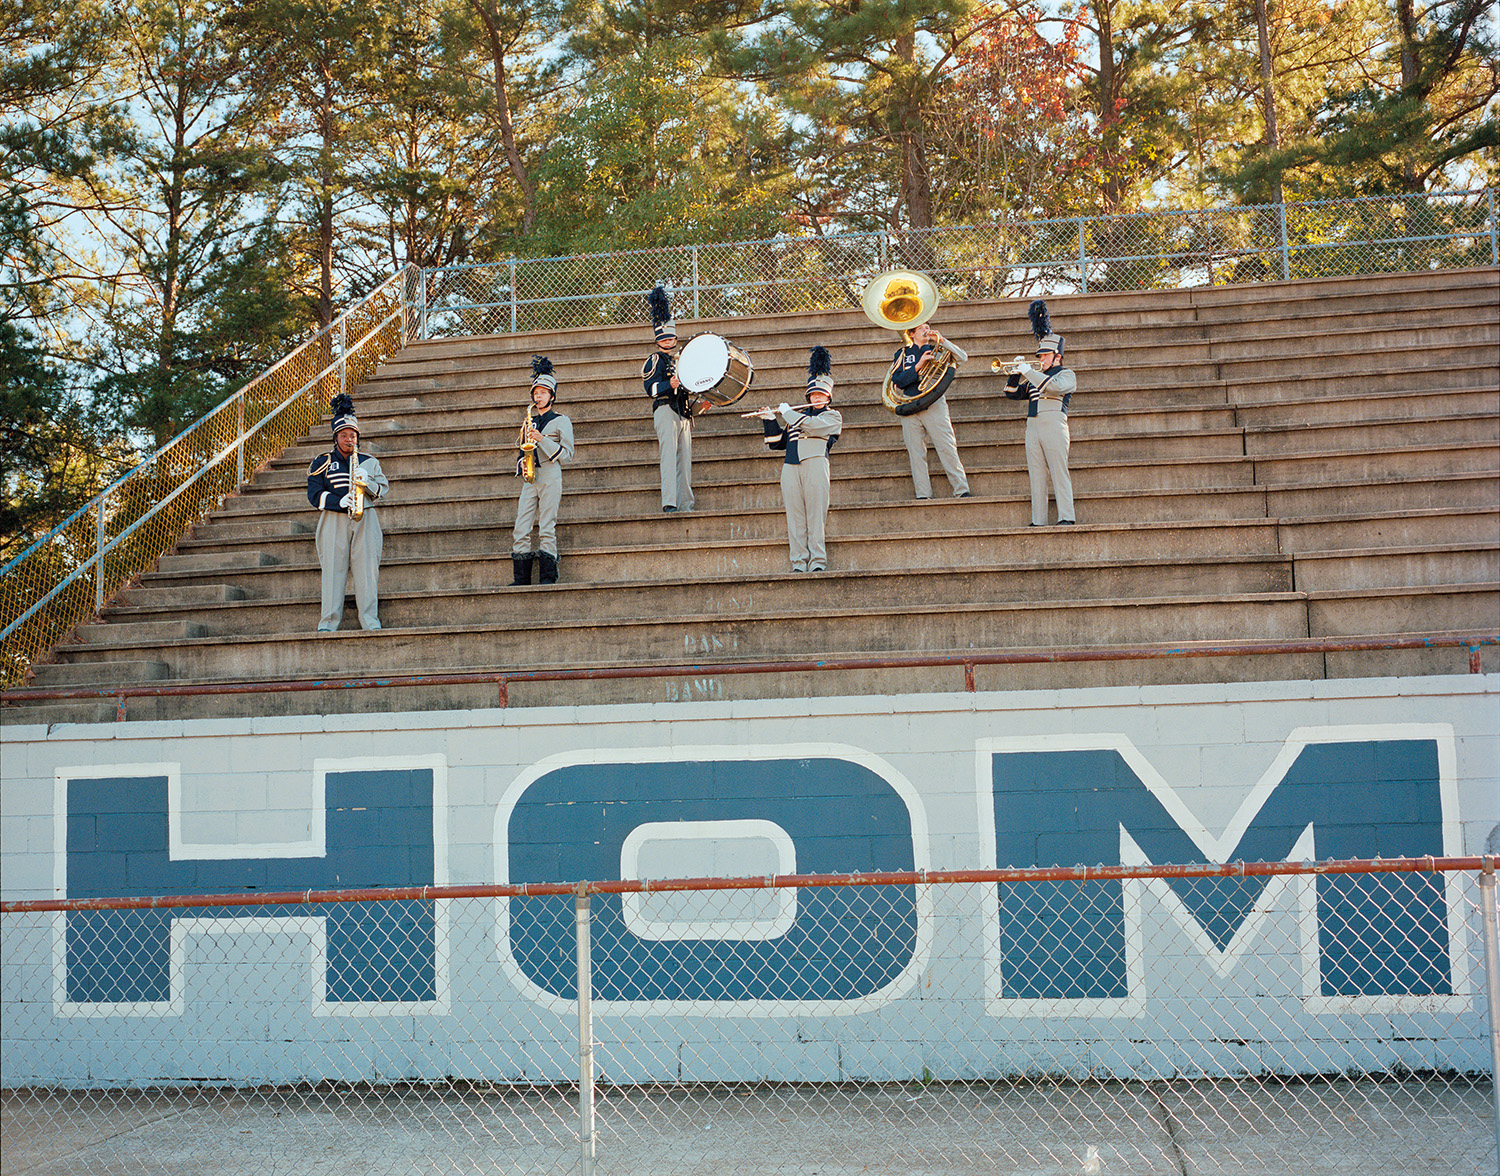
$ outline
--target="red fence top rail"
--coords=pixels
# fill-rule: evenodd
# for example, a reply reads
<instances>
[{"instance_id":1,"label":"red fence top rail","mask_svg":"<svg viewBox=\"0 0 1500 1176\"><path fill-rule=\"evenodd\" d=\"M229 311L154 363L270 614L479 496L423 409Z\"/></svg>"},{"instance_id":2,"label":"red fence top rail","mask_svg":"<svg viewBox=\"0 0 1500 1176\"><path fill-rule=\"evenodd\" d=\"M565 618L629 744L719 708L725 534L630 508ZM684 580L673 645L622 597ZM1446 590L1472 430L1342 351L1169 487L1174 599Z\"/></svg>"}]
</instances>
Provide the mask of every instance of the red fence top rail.
<instances>
[{"instance_id":1,"label":"red fence top rail","mask_svg":"<svg viewBox=\"0 0 1500 1176\"><path fill-rule=\"evenodd\" d=\"M1322 862L1248 862L1118 866L1107 865L934 871L930 870L833 874L799 874L728 878L716 877L383 888L140 897L21 900L0 902L0 913L198 908L387 901L430 901L454 899L828 887L966 883L1072 882L1135 879L1215 878L1479 871L1494 876L1499 858L1495 855L1429 857L1331 860Z\"/></svg>"}]
</instances>

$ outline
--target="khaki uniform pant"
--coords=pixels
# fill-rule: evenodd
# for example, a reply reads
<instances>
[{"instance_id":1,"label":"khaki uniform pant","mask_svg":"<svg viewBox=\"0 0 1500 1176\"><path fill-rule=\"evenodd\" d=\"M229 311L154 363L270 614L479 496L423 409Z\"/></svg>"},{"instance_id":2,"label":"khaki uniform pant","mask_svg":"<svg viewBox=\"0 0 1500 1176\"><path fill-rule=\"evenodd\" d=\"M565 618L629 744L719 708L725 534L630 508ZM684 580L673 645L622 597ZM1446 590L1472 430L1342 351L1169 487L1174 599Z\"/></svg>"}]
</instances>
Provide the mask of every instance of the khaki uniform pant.
<instances>
[{"instance_id":1,"label":"khaki uniform pant","mask_svg":"<svg viewBox=\"0 0 1500 1176\"><path fill-rule=\"evenodd\" d=\"M826 519L830 498L830 472L827 457L821 457L802 461L798 465L782 464L781 483L787 522L791 563L794 570L807 571L810 567L825 568L827 562L825 537Z\"/></svg>"},{"instance_id":2,"label":"khaki uniform pant","mask_svg":"<svg viewBox=\"0 0 1500 1176\"><path fill-rule=\"evenodd\" d=\"M679 510L691 510L695 501L691 485L692 455L692 425L690 420L681 416L667 404L654 409L653 417L660 453L660 481L662 506L676 506Z\"/></svg>"},{"instance_id":3,"label":"khaki uniform pant","mask_svg":"<svg viewBox=\"0 0 1500 1176\"><path fill-rule=\"evenodd\" d=\"M539 550L557 557L556 525L562 490L562 468L557 463L538 461L536 482L524 483L518 505L517 519L513 533L512 554L532 554L531 533L534 525L539 533Z\"/></svg>"},{"instance_id":4,"label":"khaki uniform pant","mask_svg":"<svg viewBox=\"0 0 1500 1176\"><path fill-rule=\"evenodd\" d=\"M954 497L966 493L969 489L965 470L960 459L945 395L922 412L900 417L901 427L908 454L917 498L931 498L932 490L927 465L926 445L929 439L946 475Z\"/></svg>"},{"instance_id":5,"label":"khaki uniform pant","mask_svg":"<svg viewBox=\"0 0 1500 1176\"><path fill-rule=\"evenodd\" d=\"M320 511L315 534L315 544L321 568L321 613L318 630L336 630L341 622L348 579L352 571L360 627L367 630L381 628L378 616L378 574L383 545L383 535L375 509L367 507L362 518L356 523L343 511Z\"/></svg>"},{"instance_id":6,"label":"khaki uniform pant","mask_svg":"<svg viewBox=\"0 0 1500 1176\"><path fill-rule=\"evenodd\" d=\"M1068 460L1070 437L1068 422L1060 401L1039 400L1037 416L1028 418L1025 436L1025 447L1030 483L1033 525L1046 525L1048 520L1047 500L1049 474L1060 520L1076 520Z\"/></svg>"}]
</instances>

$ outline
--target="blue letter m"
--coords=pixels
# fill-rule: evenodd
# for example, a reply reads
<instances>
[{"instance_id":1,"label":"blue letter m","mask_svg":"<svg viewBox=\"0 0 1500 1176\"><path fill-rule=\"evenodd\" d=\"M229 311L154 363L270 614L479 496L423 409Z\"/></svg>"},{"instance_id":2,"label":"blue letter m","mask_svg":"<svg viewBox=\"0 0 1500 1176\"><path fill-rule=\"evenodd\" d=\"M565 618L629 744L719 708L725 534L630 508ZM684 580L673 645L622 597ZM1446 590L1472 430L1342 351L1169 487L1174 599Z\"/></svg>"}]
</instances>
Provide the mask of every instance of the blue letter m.
<instances>
[{"instance_id":1,"label":"blue letter m","mask_svg":"<svg viewBox=\"0 0 1500 1176\"><path fill-rule=\"evenodd\" d=\"M169 813L169 778L165 774L66 779L66 891L69 898L214 895L427 885L435 882L434 819L434 768L423 769L328 771L322 778L323 809L313 821L324 837L295 854L278 857L275 847L216 845L194 856L173 853L177 814ZM435 919L431 903L362 902L311 906L287 904L69 913L64 932L64 972L57 987L62 1004L84 1006L93 1015L171 1015L181 1011L183 935L207 930L216 933L247 919L312 934L323 964L310 979L321 1011L433 1001L437 998Z\"/></svg>"},{"instance_id":2,"label":"blue letter m","mask_svg":"<svg viewBox=\"0 0 1500 1176\"><path fill-rule=\"evenodd\" d=\"M1445 811L1445 789L1451 797L1453 752L1450 728L1408 727L1293 732L1279 757L1219 836L1211 834L1128 741L1119 736L1027 747L1021 740L987 740L997 866L1025 867L1436 856L1445 853L1445 821L1455 824L1458 814ZM1315 937L1308 931L1304 951L1317 969L1309 998L1440 997L1454 992L1444 878L1430 874L1317 876ZM1006 884L1000 888L993 994L1001 999L1116 1002L1135 996L1128 956L1127 882ZM1268 901L1268 878L1175 879L1150 885L1174 897L1200 950L1232 965L1258 905ZM1201 781L1202 795L1212 799L1211 781Z\"/></svg>"}]
</instances>

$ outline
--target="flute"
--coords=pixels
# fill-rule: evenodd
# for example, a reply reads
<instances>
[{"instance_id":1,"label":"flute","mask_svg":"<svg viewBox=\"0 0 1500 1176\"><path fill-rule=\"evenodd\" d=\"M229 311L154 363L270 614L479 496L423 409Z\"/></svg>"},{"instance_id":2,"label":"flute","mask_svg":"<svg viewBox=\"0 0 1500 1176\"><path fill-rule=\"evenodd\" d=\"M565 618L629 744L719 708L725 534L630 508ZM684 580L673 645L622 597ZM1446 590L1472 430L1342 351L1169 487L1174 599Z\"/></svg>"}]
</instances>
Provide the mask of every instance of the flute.
<instances>
[{"instance_id":1,"label":"flute","mask_svg":"<svg viewBox=\"0 0 1500 1176\"><path fill-rule=\"evenodd\" d=\"M750 412L740 414L742 419L758 417L766 419L765 413L774 415L777 411L777 408L773 406L769 406ZM792 410L797 411L813 407L813 403L807 403L795 406L789 406Z\"/></svg>"}]
</instances>

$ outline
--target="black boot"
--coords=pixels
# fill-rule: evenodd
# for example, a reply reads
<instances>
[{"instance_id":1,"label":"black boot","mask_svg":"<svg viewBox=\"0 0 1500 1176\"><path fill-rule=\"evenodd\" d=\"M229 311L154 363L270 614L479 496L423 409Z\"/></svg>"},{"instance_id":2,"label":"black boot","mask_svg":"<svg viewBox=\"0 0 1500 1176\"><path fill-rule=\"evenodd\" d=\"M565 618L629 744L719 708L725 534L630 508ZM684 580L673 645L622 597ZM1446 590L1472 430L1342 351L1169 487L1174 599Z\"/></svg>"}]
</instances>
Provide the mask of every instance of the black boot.
<instances>
[{"instance_id":1,"label":"black boot","mask_svg":"<svg viewBox=\"0 0 1500 1176\"><path fill-rule=\"evenodd\" d=\"M558 579L558 557L543 551L539 553L540 565L539 583L544 585L556 583Z\"/></svg>"},{"instance_id":2,"label":"black boot","mask_svg":"<svg viewBox=\"0 0 1500 1176\"><path fill-rule=\"evenodd\" d=\"M512 553L514 574L512 586L530 586L534 558L532 554L521 555Z\"/></svg>"}]
</instances>

